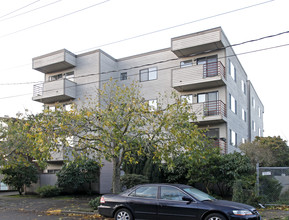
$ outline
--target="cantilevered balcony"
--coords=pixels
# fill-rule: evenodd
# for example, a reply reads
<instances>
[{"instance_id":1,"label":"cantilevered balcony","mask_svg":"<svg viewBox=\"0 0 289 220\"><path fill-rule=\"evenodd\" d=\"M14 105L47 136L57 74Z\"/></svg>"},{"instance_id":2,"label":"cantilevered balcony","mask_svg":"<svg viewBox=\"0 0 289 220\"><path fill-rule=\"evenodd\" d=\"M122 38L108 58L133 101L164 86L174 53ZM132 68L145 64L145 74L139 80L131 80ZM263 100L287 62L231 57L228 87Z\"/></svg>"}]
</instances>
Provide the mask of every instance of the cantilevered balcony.
<instances>
[{"instance_id":1,"label":"cantilevered balcony","mask_svg":"<svg viewBox=\"0 0 289 220\"><path fill-rule=\"evenodd\" d=\"M212 51L222 49L224 48L225 37L223 33L221 28L215 28L209 30L183 36L179 37L172 38L171 43L171 48L172 52L176 54L179 57L183 57L192 55L202 53L205 51Z\"/></svg>"},{"instance_id":2,"label":"cantilevered balcony","mask_svg":"<svg viewBox=\"0 0 289 220\"><path fill-rule=\"evenodd\" d=\"M33 69L37 70L44 73L48 73L60 71L72 68L76 66L76 56L72 53L67 50L63 49L58 51L41 56L34 58L33 59Z\"/></svg>"},{"instance_id":3,"label":"cantilevered balcony","mask_svg":"<svg viewBox=\"0 0 289 220\"><path fill-rule=\"evenodd\" d=\"M214 87L225 85L226 78L226 74L224 65L220 62L214 62L201 65L196 65L188 67L180 68L172 70L172 85L176 90L181 91L186 91L195 90Z\"/></svg>"},{"instance_id":4,"label":"cantilevered balcony","mask_svg":"<svg viewBox=\"0 0 289 220\"><path fill-rule=\"evenodd\" d=\"M40 84L34 85L33 90L33 100L36 101L46 104L58 102L68 101L76 98L76 83L67 79L61 79L55 81L47 82Z\"/></svg>"},{"instance_id":5,"label":"cantilevered balcony","mask_svg":"<svg viewBox=\"0 0 289 220\"><path fill-rule=\"evenodd\" d=\"M220 100L215 100L217 101L212 101L200 103L192 104L192 112L196 113L197 121L202 124L211 123L209 124L215 123L219 123L226 122L227 118L226 104L224 103Z\"/></svg>"}]
</instances>

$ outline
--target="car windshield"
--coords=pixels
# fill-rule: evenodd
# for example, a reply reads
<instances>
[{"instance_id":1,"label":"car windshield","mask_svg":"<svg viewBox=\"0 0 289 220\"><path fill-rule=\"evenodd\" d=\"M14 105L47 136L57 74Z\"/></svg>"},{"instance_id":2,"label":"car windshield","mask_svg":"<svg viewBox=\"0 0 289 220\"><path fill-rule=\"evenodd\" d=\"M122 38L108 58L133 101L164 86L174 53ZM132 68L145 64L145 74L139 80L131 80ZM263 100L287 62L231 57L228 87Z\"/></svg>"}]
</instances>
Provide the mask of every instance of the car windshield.
<instances>
[{"instance_id":1,"label":"car windshield","mask_svg":"<svg viewBox=\"0 0 289 220\"><path fill-rule=\"evenodd\" d=\"M197 199L201 201L210 200L215 200L215 198L214 197L207 194L195 188L191 187L187 188L182 189Z\"/></svg>"}]
</instances>

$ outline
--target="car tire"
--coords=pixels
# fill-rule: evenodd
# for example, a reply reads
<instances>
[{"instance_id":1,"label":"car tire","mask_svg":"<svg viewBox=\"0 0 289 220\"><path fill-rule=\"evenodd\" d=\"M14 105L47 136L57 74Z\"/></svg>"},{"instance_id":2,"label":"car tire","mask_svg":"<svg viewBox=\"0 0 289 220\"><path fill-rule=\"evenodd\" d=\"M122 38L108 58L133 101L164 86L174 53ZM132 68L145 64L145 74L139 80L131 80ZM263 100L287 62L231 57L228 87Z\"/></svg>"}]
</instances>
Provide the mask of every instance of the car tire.
<instances>
[{"instance_id":1,"label":"car tire","mask_svg":"<svg viewBox=\"0 0 289 220\"><path fill-rule=\"evenodd\" d=\"M224 215L217 213L211 213L213 214L209 214L205 219L206 220L227 220L227 219Z\"/></svg>"},{"instance_id":2,"label":"car tire","mask_svg":"<svg viewBox=\"0 0 289 220\"><path fill-rule=\"evenodd\" d=\"M119 209L115 214L114 218L116 219L114 220L133 220L133 217L131 213L128 209L122 208L124 209Z\"/></svg>"}]
</instances>

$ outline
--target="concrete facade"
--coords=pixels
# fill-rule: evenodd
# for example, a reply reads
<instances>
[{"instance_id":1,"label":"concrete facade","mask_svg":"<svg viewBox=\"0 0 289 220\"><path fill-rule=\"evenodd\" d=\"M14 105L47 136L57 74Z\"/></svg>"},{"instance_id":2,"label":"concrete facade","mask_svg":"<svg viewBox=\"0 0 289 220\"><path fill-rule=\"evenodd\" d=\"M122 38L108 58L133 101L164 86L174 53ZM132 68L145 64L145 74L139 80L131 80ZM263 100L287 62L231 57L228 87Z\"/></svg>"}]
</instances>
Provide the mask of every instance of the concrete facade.
<instances>
[{"instance_id":1,"label":"concrete facade","mask_svg":"<svg viewBox=\"0 0 289 220\"><path fill-rule=\"evenodd\" d=\"M263 119L264 107L262 103L248 78L246 73L234 52L222 29L218 27L213 29L178 37L172 39L170 48L145 53L119 59L114 58L101 50L96 50L76 55L64 49L59 51L38 57L33 59L33 68L44 73L45 82L41 85L34 85L33 101L41 102L47 107L53 107L56 101L68 105L74 102L79 105L85 105L87 96L95 96L97 90L111 78L118 80L118 84L129 84L133 81L138 81L141 85L141 93L146 100L157 100L159 94L169 94L174 90L182 97L186 96L193 106L197 114L200 128L209 128L208 135L213 136L222 153L230 153L239 150L238 145L243 142L254 140L254 136L263 135ZM111 165L107 162L102 171L100 178L100 193L107 192L110 186L111 179L110 175ZM60 80L72 82L66 89L66 84L56 85ZM54 87L44 87L49 83L54 83Z\"/></svg>"}]
</instances>

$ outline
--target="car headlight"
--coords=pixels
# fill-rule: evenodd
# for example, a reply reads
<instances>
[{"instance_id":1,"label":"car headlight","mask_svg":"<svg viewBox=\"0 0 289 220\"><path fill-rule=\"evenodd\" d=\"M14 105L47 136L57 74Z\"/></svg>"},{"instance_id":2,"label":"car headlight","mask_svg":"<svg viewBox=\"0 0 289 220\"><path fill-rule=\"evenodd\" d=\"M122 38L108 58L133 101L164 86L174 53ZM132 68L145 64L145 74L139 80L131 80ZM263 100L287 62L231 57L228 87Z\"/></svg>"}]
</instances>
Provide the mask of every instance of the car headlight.
<instances>
[{"instance_id":1,"label":"car headlight","mask_svg":"<svg viewBox=\"0 0 289 220\"><path fill-rule=\"evenodd\" d=\"M242 216L247 215L252 215L253 213L251 211L247 210L233 210L233 213L236 215Z\"/></svg>"}]
</instances>

